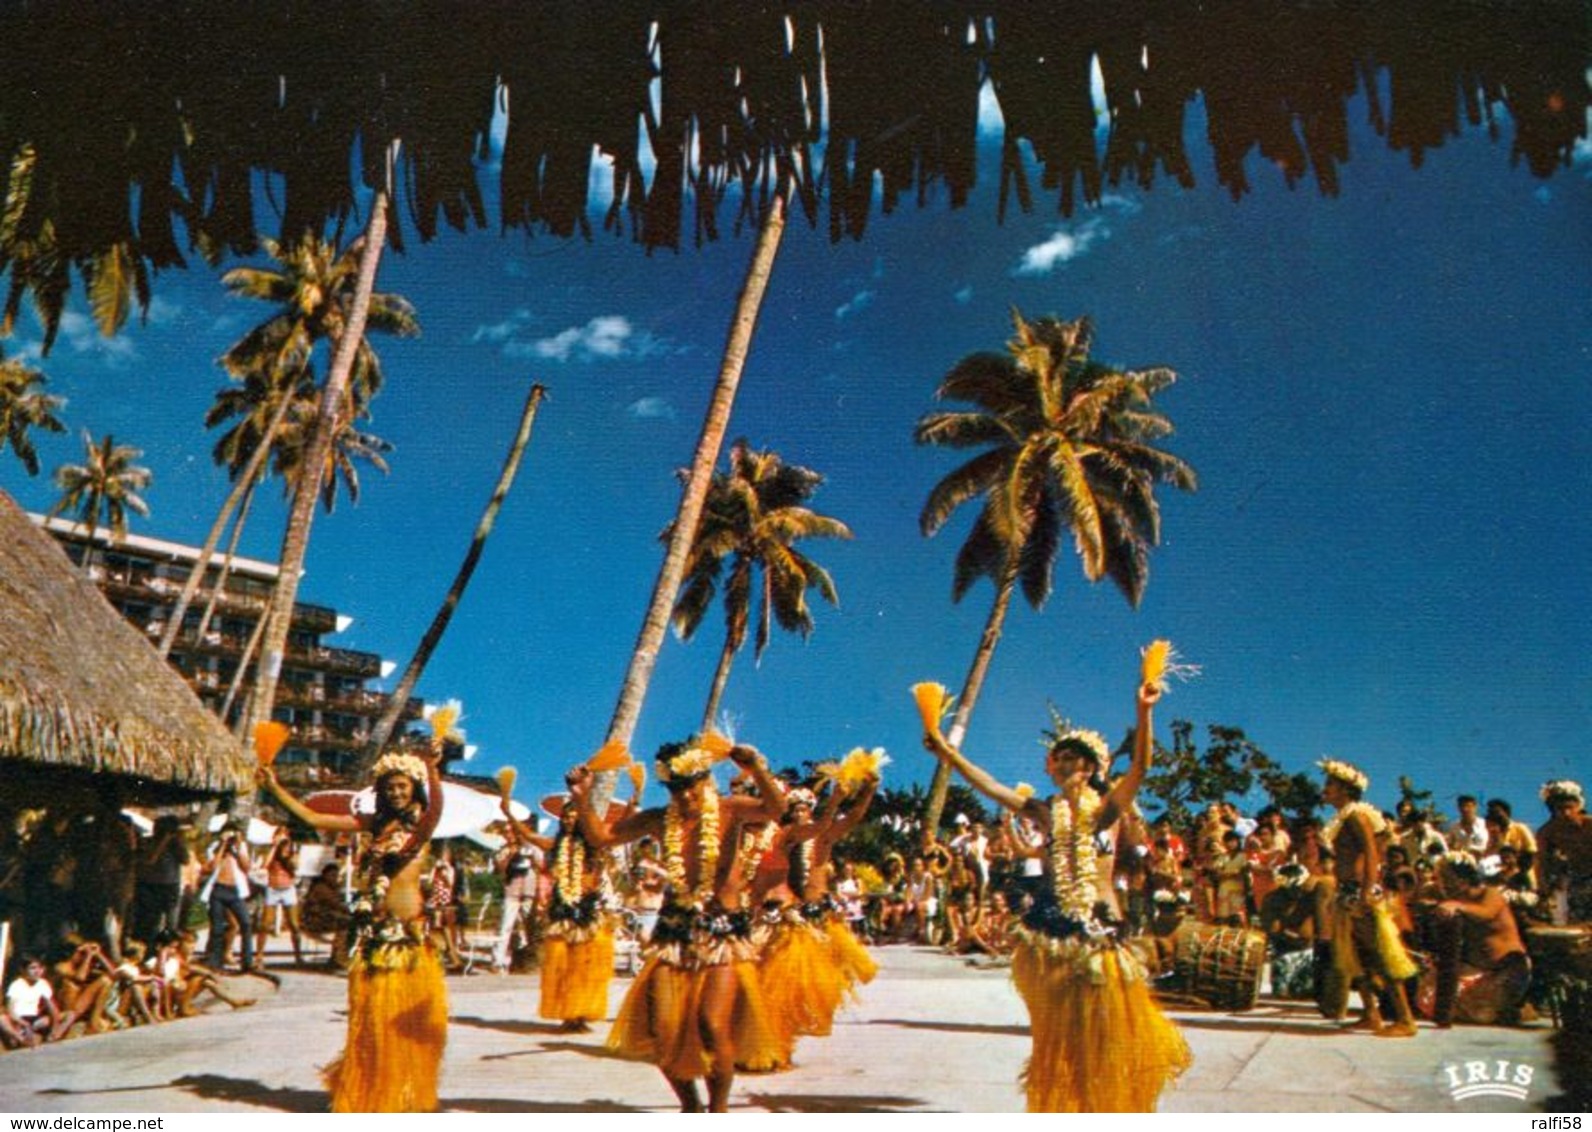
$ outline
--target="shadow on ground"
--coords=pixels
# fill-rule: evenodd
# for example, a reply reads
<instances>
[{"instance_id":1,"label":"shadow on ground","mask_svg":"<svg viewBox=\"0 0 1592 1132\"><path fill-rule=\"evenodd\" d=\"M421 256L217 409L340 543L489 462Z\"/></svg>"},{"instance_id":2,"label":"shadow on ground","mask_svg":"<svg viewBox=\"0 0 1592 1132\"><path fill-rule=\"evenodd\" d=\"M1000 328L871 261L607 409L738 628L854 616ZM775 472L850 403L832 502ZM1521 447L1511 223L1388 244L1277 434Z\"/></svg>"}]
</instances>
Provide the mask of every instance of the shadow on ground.
<instances>
[{"instance_id":1,"label":"shadow on ground","mask_svg":"<svg viewBox=\"0 0 1592 1132\"><path fill-rule=\"evenodd\" d=\"M920 1112L932 1110L922 1108L927 1102L919 1098L888 1096L844 1095L782 1094L747 1092L743 1099L746 1104L775 1113L885 1113L909 1111Z\"/></svg>"},{"instance_id":2,"label":"shadow on ground","mask_svg":"<svg viewBox=\"0 0 1592 1132\"><path fill-rule=\"evenodd\" d=\"M866 1024L872 1026L886 1026L920 1030L928 1030L951 1033L976 1034L1027 1037L1030 1032L1028 1026L1001 1025L918 1020L880 1018L867 1020Z\"/></svg>"}]
</instances>

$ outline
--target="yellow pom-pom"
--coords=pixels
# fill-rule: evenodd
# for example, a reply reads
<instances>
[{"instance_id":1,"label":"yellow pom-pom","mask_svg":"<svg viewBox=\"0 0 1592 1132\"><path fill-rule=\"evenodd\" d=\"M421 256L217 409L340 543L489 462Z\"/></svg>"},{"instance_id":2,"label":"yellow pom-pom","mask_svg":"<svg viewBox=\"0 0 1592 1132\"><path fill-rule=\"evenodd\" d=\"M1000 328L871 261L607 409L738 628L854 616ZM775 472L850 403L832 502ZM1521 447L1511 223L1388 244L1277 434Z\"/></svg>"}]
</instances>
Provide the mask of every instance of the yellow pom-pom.
<instances>
[{"instance_id":1,"label":"yellow pom-pom","mask_svg":"<svg viewBox=\"0 0 1592 1132\"><path fill-rule=\"evenodd\" d=\"M630 760L630 754L625 744L617 740L606 742L587 762L586 767L594 772L613 771L624 767Z\"/></svg>"},{"instance_id":2,"label":"yellow pom-pom","mask_svg":"<svg viewBox=\"0 0 1592 1132\"><path fill-rule=\"evenodd\" d=\"M728 755L734 745L733 741L725 736L710 729L702 734L698 741L697 746L711 754L716 758L722 758Z\"/></svg>"},{"instance_id":3,"label":"yellow pom-pom","mask_svg":"<svg viewBox=\"0 0 1592 1132\"><path fill-rule=\"evenodd\" d=\"M256 725L254 731L254 750L259 766L270 767L290 736L290 730L285 724L275 721L266 721Z\"/></svg>"},{"instance_id":4,"label":"yellow pom-pom","mask_svg":"<svg viewBox=\"0 0 1592 1132\"><path fill-rule=\"evenodd\" d=\"M1026 800L1034 795L1035 789L1033 785L1025 782L1018 782L1013 791L1020 797Z\"/></svg>"},{"instance_id":5,"label":"yellow pom-pom","mask_svg":"<svg viewBox=\"0 0 1592 1132\"><path fill-rule=\"evenodd\" d=\"M635 795L639 796L644 788L646 780L646 769L642 763L633 761L628 766L627 770Z\"/></svg>"},{"instance_id":6,"label":"yellow pom-pom","mask_svg":"<svg viewBox=\"0 0 1592 1132\"><path fill-rule=\"evenodd\" d=\"M1199 674L1199 666L1183 663L1169 640L1156 639L1141 650L1140 684L1154 687L1163 692L1167 690L1170 679L1175 677L1181 680L1187 680Z\"/></svg>"},{"instance_id":7,"label":"yellow pom-pom","mask_svg":"<svg viewBox=\"0 0 1592 1132\"><path fill-rule=\"evenodd\" d=\"M456 729L463 717L462 704L458 699L450 699L444 703L427 709L426 718L430 724L434 739L438 741L462 741L464 735Z\"/></svg>"},{"instance_id":8,"label":"yellow pom-pom","mask_svg":"<svg viewBox=\"0 0 1592 1132\"><path fill-rule=\"evenodd\" d=\"M882 748L866 749L859 747L850 752L839 762L835 779L837 787L848 795L857 791L869 778L878 776L883 767L891 761Z\"/></svg>"},{"instance_id":9,"label":"yellow pom-pom","mask_svg":"<svg viewBox=\"0 0 1592 1132\"><path fill-rule=\"evenodd\" d=\"M506 799L510 797L517 777L517 773L515 767L503 767L498 770L494 776L498 784L501 796Z\"/></svg>"},{"instance_id":10,"label":"yellow pom-pom","mask_svg":"<svg viewBox=\"0 0 1592 1132\"><path fill-rule=\"evenodd\" d=\"M911 688L926 734L938 733L941 720L951 705L953 697L949 696L944 685L934 682L920 682Z\"/></svg>"}]
</instances>

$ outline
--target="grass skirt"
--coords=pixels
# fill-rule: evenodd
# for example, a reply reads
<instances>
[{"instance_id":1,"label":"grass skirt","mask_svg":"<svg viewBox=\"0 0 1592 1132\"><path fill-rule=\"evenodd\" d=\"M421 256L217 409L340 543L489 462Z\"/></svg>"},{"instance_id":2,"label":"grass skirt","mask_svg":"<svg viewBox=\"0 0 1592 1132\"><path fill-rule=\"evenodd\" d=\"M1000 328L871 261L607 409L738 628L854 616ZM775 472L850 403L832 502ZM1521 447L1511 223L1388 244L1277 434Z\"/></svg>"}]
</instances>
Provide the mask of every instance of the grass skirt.
<instances>
[{"instance_id":1,"label":"grass skirt","mask_svg":"<svg viewBox=\"0 0 1592 1132\"><path fill-rule=\"evenodd\" d=\"M773 929L758 967L758 978L773 1037L771 1056L755 1060L742 1051L736 1060L742 1068L755 1072L771 1072L789 1069L796 1039L802 1035L825 1036L831 1032L833 1018L850 984L840 967L828 935L822 926L809 924L793 910Z\"/></svg>"},{"instance_id":2,"label":"grass skirt","mask_svg":"<svg viewBox=\"0 0 1592 1132\"><path fill-rule=\"evenodd\" d=\"M342 1057L323 1071L323 1079L331 1094L331 1110L337 1113L378 1112L436 1112L439 1070L446 1038L448 1009L442 965L436 952L429 944L374 947L369 954L356 953L348 975L348 1032Z\"/></svg>"},{"instance_id":3,"label":"grass skirt","mask_svg":"<svg viewBox=\"0 0 1592 1132\"><path fill-rule=\"evenodd\" d=\"M541 961L541 993L539 1013L542 1018L562 1021L600 1019L607 1016L609 983L613 972L615 947L612 931L604 927L584 940L551 934L544 940Z\"/></svg>"},{"instance_id":4,"label":"grass skirt","mask_svg":"<svg viewBox=\"0 0 1592 1132\"><path fill-rule=\"evenodd\" d=\"M871 982L878 972L878 964L843 919L836 916L828 920L826 928L835 963L846 982L846 993L854 995L857 985Z\"/></svg>"},{"instance_id":5,"label":"grass skirt","mask_svg":"<svg viewBox=\"0 0 1592 1132\"><path fill-rule=\"evenodd\" d=\"M670 1079L687 1080L710 1075L711 1053L704 1041L700 1021L702 992L710 973L723 965L679 966L656 957L649 958L626 995L607 1041L607 1048L623 1057L652 1062ZM738 985L733 1020L737 1062L766 1063L780 1054L779 1045L763 1003L757 965L749 961L730 962Z\"/></svg>"},{"instance_id":6,"label":"grass skirt","mask_svg":"<svg viewBox=\"0 0 1592 1132\"><path fill-rule=\"evenodd\" d=\"M1192 1056L1180 1032L1153 1002L1142 968L1132 956L1115 947L1049 939L1036 933L1024 936L1013 954L1012 976L1031 1016L1032 1054L1022 1076L1029 1112L1152 1112L1162 1089L1191 1065Z\"/></svg>"},{"instance_id":7,"label":"grass skirt","mask_svg":"<svg viewBox=\"0 0 1592 1132\"><path fill-rule=\"evenodd\" d=\"M1389 906L1382 900L1370 899L1353 908L1338 907L1334 920L1334 966L1346 983L1371 974L1396 983L1416 976L1420 969L1410 957L1401 940Z\"/></svg>"}]
</instances>

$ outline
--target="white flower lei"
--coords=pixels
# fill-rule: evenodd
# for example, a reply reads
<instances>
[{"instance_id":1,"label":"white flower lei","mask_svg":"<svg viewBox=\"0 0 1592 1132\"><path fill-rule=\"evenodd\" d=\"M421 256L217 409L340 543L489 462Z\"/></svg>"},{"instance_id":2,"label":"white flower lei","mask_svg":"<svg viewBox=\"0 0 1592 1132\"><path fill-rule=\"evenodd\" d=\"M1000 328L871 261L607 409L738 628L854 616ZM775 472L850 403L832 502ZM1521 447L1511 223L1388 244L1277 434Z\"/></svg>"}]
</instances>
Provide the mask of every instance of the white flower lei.
<instances>
[{"instance_id":1,"label":"white flower lei","mask_svg":"<svg viewBox=\"0 0 1592 1132\"><path fill-rule=\"evenodd\" d=\"M742 875L747 883L751 882L762 860L772 846L780 828L776 822L768 822L759 829L745 832L741 839L739 864Z\"/></svg>"},{"instance_id":2,"label":"white flower lei","mask_svg":"<svg viewBox=\"0 0 1592 1132\"><path fill-rule=\"evenodd\" d=\"M688 889L684 854L683 829L679 798L671 797L664 814L664 861L669 885L677 900L703 907L711 903L716 893L717 866L720 853L719 796L710 780L703 792L703 807L698 826L698 853L699 879L695 890Z\"/></svg>"},{"instance_id":3,"label":"white flower lei","mask_svg":"<svg viewBox=\"0 0 1592 1132\"><path fill-rule=\"evenodd\" d=\"M585 863L585 845L583 839L573 832L566 832L560 839L553 867L557 896L567 905L573 907L579 904L583 894L582 885Z\"/></svg>"},{"instance_id":4,"label":"white flower lei","mask_svg":"<svg viewBox=\"0 0 1592 1132\"><path fill-rule=\"evenodd\" d=\"M1068 804L1064 795L1054 795L1050 801L1052 819L1051 838L1052 883L1060 910L1064 915L1084 922L1092 917L1097 896L1097 850L1093 827L1101 805L1099 796L1092 788L1084 787L1080 792L1076 808Z\"/></svg>"},{"instance_id":5,"label":"white flower lei","mask_svg":"<svg viewBox=\"0 0 1592 1132\"><path fill-rule=\"evenodd\" d=\"M1333 846L1337 835L1346 821L1355 814L1364 814L1371 825L1373 835L1382 832L1386 824L1380 812L1368 803L1357 799L1344 805L1322 830L1320 836L1322 842L1330 848Z\"/></svg>"}]
</instances>

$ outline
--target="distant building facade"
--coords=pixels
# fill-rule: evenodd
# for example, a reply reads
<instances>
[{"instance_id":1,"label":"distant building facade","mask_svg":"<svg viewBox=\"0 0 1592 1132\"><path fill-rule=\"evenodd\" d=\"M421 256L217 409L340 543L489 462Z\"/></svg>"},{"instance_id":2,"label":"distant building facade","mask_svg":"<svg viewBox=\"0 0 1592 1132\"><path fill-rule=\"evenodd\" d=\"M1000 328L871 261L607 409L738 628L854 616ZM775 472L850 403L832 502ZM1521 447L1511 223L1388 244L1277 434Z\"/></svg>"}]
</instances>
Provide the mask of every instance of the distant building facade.
<instances>
[{"instance_id":1,"label":"distant building facade","mask_svg":"<svg viewBox=\"0 0 1592 1132\"><path fill-rule=\"evenodd\" d=\"M385 674L383 658L373 653L327 646L323 637L345 630L353 620L328 607L299 602L295 606L273 717L292 727L292 737L276 761L284 780L306 785L343 785L390 697L369 684ZM259 627L280 570L274 563L235 556L207 622L204 617L224 560L218 553L211 558L209 575L191 604L168 658L201 700L229 726L235 725L252 689ZM91 543L81 524L34 514L29 517L56 538L79 567L89 554L88 574L116 610L157 645L184 585L198 561L200 548L137 535L114 541L107 530L98 530ZM420 717L421 701L411 699L399 724ZM236 678L247 653L250 658L241 681Z\"/></svg>"}]
</instances>

